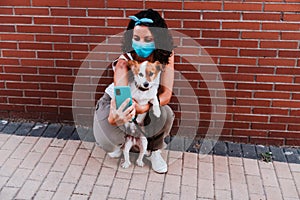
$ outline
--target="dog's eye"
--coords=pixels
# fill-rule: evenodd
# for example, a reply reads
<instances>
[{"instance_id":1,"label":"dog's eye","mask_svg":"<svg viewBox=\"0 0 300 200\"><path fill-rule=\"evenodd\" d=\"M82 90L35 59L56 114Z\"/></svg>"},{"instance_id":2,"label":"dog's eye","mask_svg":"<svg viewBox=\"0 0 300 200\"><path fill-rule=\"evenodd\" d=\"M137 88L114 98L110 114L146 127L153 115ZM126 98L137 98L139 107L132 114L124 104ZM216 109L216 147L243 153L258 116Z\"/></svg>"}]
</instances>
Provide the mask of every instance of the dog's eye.
<instances>
[{"instance_id":1,"label":"dog's eye","mask_svg":"<svg viewBox=\"0 0 300 200\"><path fill-rule=\"evenodd\" d=\"M143 77L143 73L141 73L137 74L141 77Z\"/></svg>"},{"instance_id":2,"label":"dog's eye","mask_svg":"<svg viewBox=\"0 0 300 200\"><path fill-rule=\"evenodd\" d=\"M149 75L150 77L153 76L154 73L153 72L149 72Z\"/></svg>"}]
</instances>

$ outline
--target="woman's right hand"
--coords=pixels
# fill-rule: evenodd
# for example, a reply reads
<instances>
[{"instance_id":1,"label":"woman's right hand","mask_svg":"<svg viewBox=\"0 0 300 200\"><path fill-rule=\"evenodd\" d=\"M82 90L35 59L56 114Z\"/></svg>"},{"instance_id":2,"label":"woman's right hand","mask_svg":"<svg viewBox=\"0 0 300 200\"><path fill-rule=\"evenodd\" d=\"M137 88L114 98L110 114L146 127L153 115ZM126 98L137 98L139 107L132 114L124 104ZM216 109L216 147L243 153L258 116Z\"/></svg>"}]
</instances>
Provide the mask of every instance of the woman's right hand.
<instances>
[{"instance_id":1,"label":"woman's right hand","mask_svg":"<svg viewBox=\"0 0 300 200\"><path fill-rule=\"evenodd\" d=\"M108 120L111 125L115 125L120 126L132 120L136 113L135 107L135 103L133 101L133 104L125 110L124 109L129 102L130 100L129 98L125 100L117 110L116 107L115 99L113 99L111 100L110 111L109 115Z\"/></svg>"}]
</instances>

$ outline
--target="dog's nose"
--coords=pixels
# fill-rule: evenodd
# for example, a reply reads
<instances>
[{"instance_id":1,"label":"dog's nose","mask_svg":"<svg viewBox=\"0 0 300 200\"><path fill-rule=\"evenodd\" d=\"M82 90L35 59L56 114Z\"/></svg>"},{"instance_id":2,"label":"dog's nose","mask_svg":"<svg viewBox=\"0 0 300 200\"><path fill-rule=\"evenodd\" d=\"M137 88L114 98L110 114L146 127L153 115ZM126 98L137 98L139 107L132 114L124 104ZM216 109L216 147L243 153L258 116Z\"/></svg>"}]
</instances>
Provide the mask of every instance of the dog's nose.
<instances>
[{"instance_id":1,"label":"dog's nose","mask_svg":"<svg viewBox=\"0 0 300 200\"><path fill-rule=\"evenodd\" d=\"M150 85L149 84L148 82L144 82L143 86L146 88Z\"/></svg>"}]
</instances>

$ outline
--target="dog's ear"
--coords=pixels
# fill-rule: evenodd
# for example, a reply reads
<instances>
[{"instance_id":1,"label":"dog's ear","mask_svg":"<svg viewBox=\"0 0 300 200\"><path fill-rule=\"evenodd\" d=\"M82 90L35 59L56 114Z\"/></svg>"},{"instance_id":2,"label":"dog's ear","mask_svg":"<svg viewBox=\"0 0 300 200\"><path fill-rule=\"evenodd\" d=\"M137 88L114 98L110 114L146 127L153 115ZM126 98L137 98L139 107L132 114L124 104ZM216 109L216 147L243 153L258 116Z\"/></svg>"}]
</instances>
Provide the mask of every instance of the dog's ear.
<instances>
[{"instance_id":1,"label":"dog's ear","mask_svg":"<svg viewBox=\"0 0 300 200\"><path fill-rule=\"evenodd\" d=\"M161 71L163 67L161 63L159 61L155 61L154 63L157 71Z\"/></svg>"},{"instance_id":2,"label":"dog's ear","mask_svg":"<svg viewBox=\"0 0 300 200\"><path fill-rule=\"evenodd\" d=\"M134 60L129 60L127 65L133 72L134 73L136 74L139 70L138 66L138 62Z\"/></svg>"},{"instance_id":3,"label":"dog's ear","mask_svg":"<svg viewBox=\"0 0 300 200\"><path fill-rule=\"evenodd\" d=\"M127 66L130 68L137 65L138 63L138 62L134 60L130 60L127 62Z\"/></svg>"}]
</instances>

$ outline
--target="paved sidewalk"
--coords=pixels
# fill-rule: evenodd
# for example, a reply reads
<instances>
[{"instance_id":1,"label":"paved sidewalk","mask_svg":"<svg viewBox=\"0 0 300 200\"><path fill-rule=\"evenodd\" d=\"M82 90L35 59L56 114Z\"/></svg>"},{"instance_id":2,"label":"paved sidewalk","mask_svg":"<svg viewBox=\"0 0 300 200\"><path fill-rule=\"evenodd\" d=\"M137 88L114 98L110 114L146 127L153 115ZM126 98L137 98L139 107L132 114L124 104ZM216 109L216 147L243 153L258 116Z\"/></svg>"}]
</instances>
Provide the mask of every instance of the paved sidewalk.
<instances>
[{"instance_id":1,"label":"paved sidewalk","mask_svg":"<svg viewBox=\"0 0 300 200\"><path fill-rule=\"evenodd\" d=\"M172 200L181 199L185 200L196 199L218 199L222 200L231 199L241 200L246 199L263 199L274 200L278 199L295 200L300 199L300 164L275 161L270 163L254 159L213 155L207 155L167 150L163 153L169 164L169 170L167 174L155 174L147 164L142 168L135 166L125 169L120 168L120 159L112 159L92 142L83 142L79 140L67 140L52 138L13 135L9 134L0 134L0 199L6 200L13 199L56 199L60 200L69 199L131 199L168 199Z\"/></svg>"}]
</instances>

